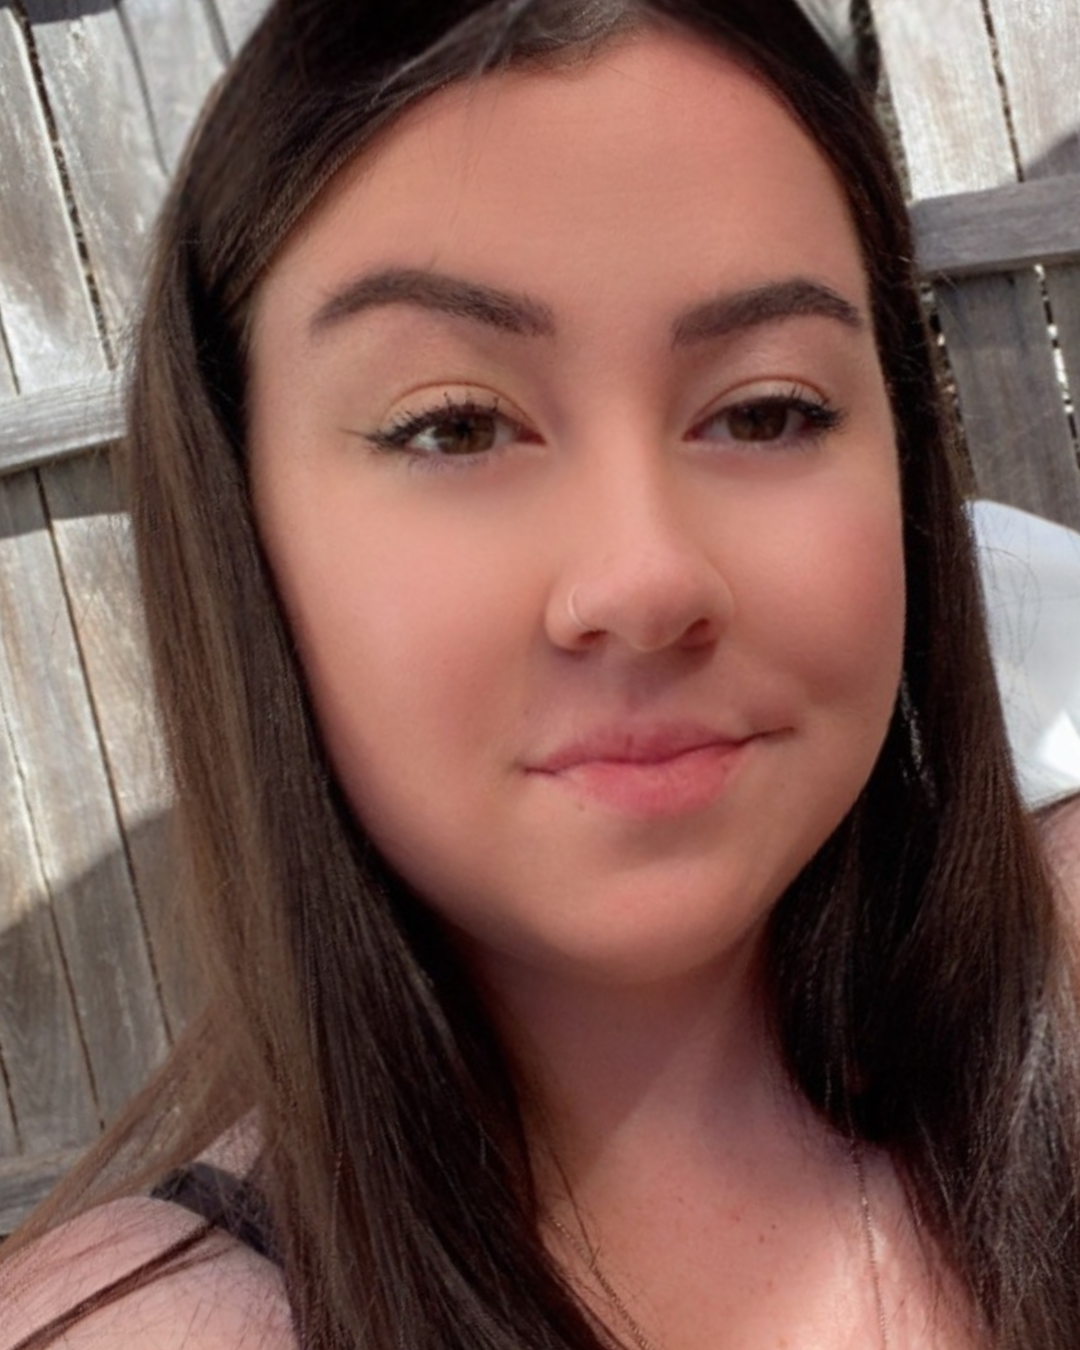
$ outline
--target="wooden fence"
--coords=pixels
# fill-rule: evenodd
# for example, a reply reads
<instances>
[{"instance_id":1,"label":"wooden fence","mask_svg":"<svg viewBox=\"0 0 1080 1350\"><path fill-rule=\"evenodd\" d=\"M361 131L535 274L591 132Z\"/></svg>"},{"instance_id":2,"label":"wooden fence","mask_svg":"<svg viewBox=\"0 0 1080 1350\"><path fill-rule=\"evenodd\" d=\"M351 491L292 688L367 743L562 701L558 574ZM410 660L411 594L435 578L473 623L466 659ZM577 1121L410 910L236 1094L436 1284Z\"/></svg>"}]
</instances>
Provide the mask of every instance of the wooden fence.
<instances>
[{"instance_id":1,"label":"wooden fence","mask_svg":"<svg viewBox=\"0 0 1080 1350\"><path fill-rule=\"evenodd\" d=\"M167 800L147 707L140 627L132 596L129 545L103 448L122 431L117 380L148 231L190 125L207 92L254 17L252 0L30 0L0 7L0 781L0 1231L7 1230L140 1084L165 1052L179 1015L160 976L169 959L158 918L168 910Z\"/></svg>"},{"instance_id":2,"label":"wooden fence","mask_svg":"<svg viewBox=\"0 0 1080 1350\"><path fill-rule=\"evenodd\" d=\"M873 0L874 15L909 172L922 267L935 281L937 307L959 393L961 415L981 494L1080 527L1080 499L1075 416L1067 391L1080 392L1080 80L1080 25L1074 0Z\"/></svg>"},{"instance_id":3,"label":"wooden fence","mask_svg":"<svg viewBox=\"0 0 1080 1350\"><path fill-rule=\"evenodd\" d=\"M160 974L169 956L161 918L169 904L167 798L145 699L146 675L125 530L103 449L122 432L117 380L149 226L196 109L253 18L261 0L20 0L0 6L0 1117L0 1233L10 1227L142 1081L166 1049L181 1014ZM1076 432L1068 388L1080 389L1080 40L1069 0L873 0L872 10L914 201L921 265L932 281L981 493L1080 527ZM845 49L853 50L845 6L836 0L806 0Z\"/></svg>"}]
</instances>

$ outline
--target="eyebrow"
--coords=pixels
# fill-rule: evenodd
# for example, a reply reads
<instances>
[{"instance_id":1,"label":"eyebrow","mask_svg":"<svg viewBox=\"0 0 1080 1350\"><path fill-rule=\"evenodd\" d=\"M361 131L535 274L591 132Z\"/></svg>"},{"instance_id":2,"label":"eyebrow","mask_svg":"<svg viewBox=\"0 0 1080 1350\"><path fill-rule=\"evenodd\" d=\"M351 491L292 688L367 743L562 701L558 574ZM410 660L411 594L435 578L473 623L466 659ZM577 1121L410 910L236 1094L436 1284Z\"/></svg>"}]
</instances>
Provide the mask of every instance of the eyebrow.
<instances>
[{"instance_id":1,"label":"eyebrow","mask_svg":"<svg viewBox=\"0 0 1080 1350\"><path fill-rule=\"evenodd\" d=\"M474 321L512 334L530 337L552 337L555 332L555 320L550 308L536 300L446 275L418 269L386 269L359 277L336 292L316 311L309 327L314 336L344 319L368 309L397 304L406 304Z\"/></svg>"},{"instance_id":2,"label":"eyebrow","mask_svg":"<svg viewBox=\"0 0 1080 1350\"><path fill-rule=\"evenodd\" d=\"M803 278L792 278L708 300L685 311L677 318L673 327L673 346L678 347L716 339L737 331L787 319L810 316L831 319L854 331L863 330L864 322L860 310L826 285Z\"/></svg>"},{"instance_id":3,"label":"eyebrow","mask_svg":"<svg viewBox=\"0 0 1080 1350\"><path fill-rule=\"evenodd\" d=\"M313 337L368 309L400 304L409 305L462 318L516 335L531 337L554 337L557 325L551 308L530 296L509 293L486 285L427 270L390 268L362 275L333 293L316 311L309 324ZM826 317L858 332L865 326L862 315L855 306L823 283L797 277L708 299L682 312L672 324L672 346L677 347L713 340L745 329L797 317Z\"/></svg>"}]
</instances>

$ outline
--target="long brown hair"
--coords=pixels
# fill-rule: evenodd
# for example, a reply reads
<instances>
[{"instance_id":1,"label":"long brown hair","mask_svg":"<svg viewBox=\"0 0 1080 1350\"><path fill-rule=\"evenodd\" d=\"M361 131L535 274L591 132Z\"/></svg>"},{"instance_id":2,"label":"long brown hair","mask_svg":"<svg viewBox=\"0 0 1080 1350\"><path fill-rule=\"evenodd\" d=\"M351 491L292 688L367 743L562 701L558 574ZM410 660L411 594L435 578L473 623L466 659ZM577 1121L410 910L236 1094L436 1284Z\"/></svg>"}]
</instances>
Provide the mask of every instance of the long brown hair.
<instances>
[{"instance_id":1,"label":"long brown hair","mask_svg":"<svg viewBox=\"0 0 1080 1350\"><path fill-rule=\"evenodd\" d=\"M232 1119L251 1111L262 1134L260 1182L269 1196L300 1341L308 1350L348 1347L596 1348L597 1334L542 1249L515 1079L480 1003L422 904L380 862L334 781L251 515L245 453L245 353L252 298L282 244L337 170L407 107L444 84L510 66L575 61L642 23L672 22L742 59L775 89L836 169L861 240L901 456L909 611L902 690L884 748L869 783L837 831L775 907L766 950L777 1034L794 1082L840 1132L885 1146L896 1160L916 1211L1001 1350L1074 1350L1080 1341L1075 1002L1064 946L1029 821L1016 796L988 654L954 443L942 413L916 288L904 204L870 107L792 0L279 0L242 53L201 124L162 219L133 379L127 473L157 684L190 869L190 926L207 958L208 1003L173 1058L50 1212L88 1202L118 1170L132 1187L196 1152Z\"/></svg>"}]
</instances>

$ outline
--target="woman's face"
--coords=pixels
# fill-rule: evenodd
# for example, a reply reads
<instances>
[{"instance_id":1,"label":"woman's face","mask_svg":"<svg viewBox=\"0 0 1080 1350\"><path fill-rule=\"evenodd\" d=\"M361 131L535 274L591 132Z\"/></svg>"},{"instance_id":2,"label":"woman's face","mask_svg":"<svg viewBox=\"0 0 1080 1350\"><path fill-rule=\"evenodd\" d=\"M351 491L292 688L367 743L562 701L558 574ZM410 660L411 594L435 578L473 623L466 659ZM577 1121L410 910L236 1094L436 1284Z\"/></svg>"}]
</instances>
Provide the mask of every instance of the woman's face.
<instances>
[{"instance_id":1,"label":"woman's face","mask_svg":"<svg viewBox=\"0 0 1080 1350\"><path fill-rule=\"evenodd\" d=\"M724 55L672 33L624 42L570 73L512 73L445 90L414 109L340 177L273 266L256 303L250 408L254 505L331 755L356 812L388 860L435 908L493 975L525 966L611 982L675 977L749 948L772 904L846 813L872 770L899 683L904 607L898 475L890 410L877 358L857 238L830 168L773 94Z\"/></svg>"}]
</instances>

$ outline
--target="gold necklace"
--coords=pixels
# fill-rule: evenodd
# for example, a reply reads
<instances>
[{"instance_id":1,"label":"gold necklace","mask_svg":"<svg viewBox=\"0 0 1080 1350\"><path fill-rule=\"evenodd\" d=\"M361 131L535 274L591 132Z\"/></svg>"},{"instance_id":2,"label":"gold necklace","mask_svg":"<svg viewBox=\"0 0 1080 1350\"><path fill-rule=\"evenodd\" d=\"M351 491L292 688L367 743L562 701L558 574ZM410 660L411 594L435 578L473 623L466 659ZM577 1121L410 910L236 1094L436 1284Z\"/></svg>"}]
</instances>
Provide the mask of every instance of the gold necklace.
<instances>
[{"instance_id":1,"label":"gold necklace","mask_svg":"<svg viewBox=\"0 0 1080 1350\"><path fill-rule=\"evenodd\" d=\"M877 1324L880 1350L890 1350L891 1341L881 1286L878 1237L874 1223L867 1184L862 1150L858 1140L853 1138L850 1142L850 1157L858 1188L860 1218ZM592 1247L554 1216L549 1214L548 1222L567 1242L584 1264L588 1273L624 1326L638 1350L661 1350L655 1341L650 1339L598 1264L599 1247ZM618 1338L606 1328L601 1328L615 1347L619 1345Z\"/></svg>"},{"instance_id":2,"label":"gold necklace","mask_svg":"<svg viewBox=\"0 0 1080 1350\"><path fill-rule=\"evenodd\" d=\"M852 1137L850 1141L850 1155L858 1186L860 1210L870 1278L878 1325L880 1350L890 1350L890 1333L882 1295L877 1234L873 1220L862 1150L858 1138Z\"/></svg>"},{"instance_id":3,"label":"gold necklace","mask_svg":"<svg viewBox=\"0 0 1080 1350\"><path fill-rule=\"evenodd\" d=\"M585 1265L588 1272L592 1277L610 1305L625 1325L638 1350L659 1350L658 1346L645 1333L603 1272L598 1263L599 1248L592 1248L554 1216L549 1216L549 1223L569 1244ZM602 1327L615 1345L618 1340Z\"/></svg>"}]
</instances>

